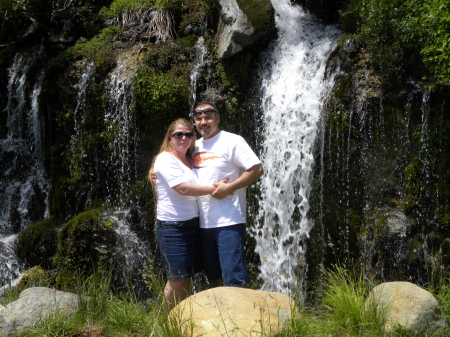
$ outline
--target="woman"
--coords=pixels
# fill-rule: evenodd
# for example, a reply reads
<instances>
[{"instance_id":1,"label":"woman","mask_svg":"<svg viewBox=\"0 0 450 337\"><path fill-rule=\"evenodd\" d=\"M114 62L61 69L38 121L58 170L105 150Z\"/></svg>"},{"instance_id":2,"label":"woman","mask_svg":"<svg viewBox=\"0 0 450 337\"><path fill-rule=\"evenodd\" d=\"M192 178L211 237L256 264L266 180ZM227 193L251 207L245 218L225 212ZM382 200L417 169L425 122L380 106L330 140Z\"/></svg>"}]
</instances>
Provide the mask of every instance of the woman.
<instances>
[{"instance_id":1,"label":"woman","mask_svg":"<svg viewBox=\"0 0 450 337\"><path fill-rule=\"evenodd\" d=\"M149 178L153 185L157 200L157 207L156 234L161 256L168 279L164 289L164 294L168 311L185 298L191 294L192 276L203 269L198 217L199 211L195 197L210 194L215 190L215 186L201 186L195 184L196 178L193 169L192 155L195 147L195 134L192 124L185 119L181 118L171 123L149 173ZM155 183L150 177L153 170L158 178Z\"/></svg>"}]
</instances>

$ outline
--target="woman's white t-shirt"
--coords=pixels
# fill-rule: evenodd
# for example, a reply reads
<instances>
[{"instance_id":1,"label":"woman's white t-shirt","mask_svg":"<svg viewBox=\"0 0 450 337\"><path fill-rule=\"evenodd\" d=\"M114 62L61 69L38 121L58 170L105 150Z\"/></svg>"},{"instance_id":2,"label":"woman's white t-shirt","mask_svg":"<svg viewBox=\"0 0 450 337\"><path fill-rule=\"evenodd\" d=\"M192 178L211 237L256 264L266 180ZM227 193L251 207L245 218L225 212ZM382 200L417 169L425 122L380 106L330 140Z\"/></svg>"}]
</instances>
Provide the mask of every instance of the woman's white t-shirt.
<instances>
[{"instance_id":1,"label":"woman's white t-shirt","mask_svg":"<svg viewBox=\"0 0 450 337\"><path fill-rule=\"evenodd\" d=\"M175 191L173 187L185 182L187 183L198 184L196 177L193 171L168 152L162 152L157 157L154 164L154 171L157 176L156 183L157 197L158 195L157 206L157 219L163 221L183 221L191 219L199 215L199 211L197 203L197 198L192 196L184 196Z\"/></svg>"}]
</instances>

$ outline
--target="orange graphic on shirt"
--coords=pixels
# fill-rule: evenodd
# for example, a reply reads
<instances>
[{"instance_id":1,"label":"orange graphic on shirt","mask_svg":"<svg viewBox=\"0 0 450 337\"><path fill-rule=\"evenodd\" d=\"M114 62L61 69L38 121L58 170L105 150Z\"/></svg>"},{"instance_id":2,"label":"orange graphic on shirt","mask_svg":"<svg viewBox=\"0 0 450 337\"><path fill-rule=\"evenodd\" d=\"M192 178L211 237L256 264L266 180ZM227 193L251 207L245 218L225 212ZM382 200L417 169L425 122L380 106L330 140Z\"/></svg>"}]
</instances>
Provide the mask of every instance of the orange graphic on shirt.
<instances>
[{"instance_id":1,"label":"orange graphic on shirt","mask_svg":"<svg viewBox=\"0 0 450 337\"><path fill-rule=\"evenodd\" d=\"M210 152L197 152L199 153L195 153L194 158L194 164L193 162L194 168L202 168L206 166L208 161L222 158L221 156L217 156Z\"/></svg>"}]
</instances>

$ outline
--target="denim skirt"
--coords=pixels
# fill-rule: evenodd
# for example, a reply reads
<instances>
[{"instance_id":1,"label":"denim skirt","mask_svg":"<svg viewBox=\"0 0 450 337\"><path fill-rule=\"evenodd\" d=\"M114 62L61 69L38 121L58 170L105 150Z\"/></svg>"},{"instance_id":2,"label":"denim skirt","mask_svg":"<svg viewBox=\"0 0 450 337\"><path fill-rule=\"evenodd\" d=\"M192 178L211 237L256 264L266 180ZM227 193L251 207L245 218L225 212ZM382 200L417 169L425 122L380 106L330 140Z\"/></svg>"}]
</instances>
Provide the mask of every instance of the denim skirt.
<instances>
[{"instance_id":1,"label":"denim skirt","mask_svg":"<svg viewBox=\"0 0 450 337\"><path fill-rule=\"evenodd\" d=\"M156 236L163 264L168 280L177 280L191 278L194 274L203 271L203 261L201 240L200 236L199 221L198 217L184 221L156 221Z\"/></svg>"}]
</instances>

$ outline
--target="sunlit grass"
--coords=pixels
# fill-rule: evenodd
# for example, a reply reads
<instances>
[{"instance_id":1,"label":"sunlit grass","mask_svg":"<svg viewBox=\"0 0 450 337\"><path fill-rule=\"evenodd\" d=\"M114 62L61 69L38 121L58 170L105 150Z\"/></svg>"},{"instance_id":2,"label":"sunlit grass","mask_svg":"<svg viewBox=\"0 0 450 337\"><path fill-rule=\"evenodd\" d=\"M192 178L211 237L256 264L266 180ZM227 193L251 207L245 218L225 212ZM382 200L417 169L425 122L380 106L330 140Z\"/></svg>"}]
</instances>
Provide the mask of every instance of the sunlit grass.
<instances>
[{"instance_id":1,"label":"sunlit grass","mask_svg":"<svg viewBox=\"0 0 450 337\"><path fill-rule=\"evenodd\" d=\"M139 300L132 291L116 294L111 291L111 273L106 271L97 271L78 285L79 310L69 317L56 314L15 336L20 337L42 336L49 337L81 336L80 331L93 328L102 331L107 337L133 337L138 336L167 337L177 337L182 335L176 328L171 328L163 309L161 296L164 283L163 278L153 277L150 286L156 298L146 301ZM278 337L295 337L299 336L318 337L410 337L417 336L408 331L399 328L387 335L383 330L383 314L375 310L375 306L365 303L374 284L364 276L339 267L326 271L317 303L312 307L304 307L292 312L293 319L288 323L284 330L271 336ZM450 282L443 278L434 291L446 319L450 322ZM11 288L3 294L3 303L6 304L8 300L15 300L18 292ZM422 335L422 337L442 337L450 335L450 329L433 334ZM29 284L34 287L40 284Z\"/></svg>"}]
</instances>

